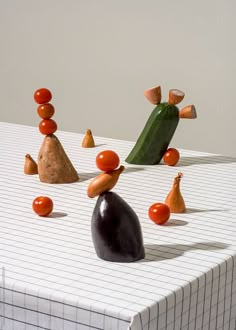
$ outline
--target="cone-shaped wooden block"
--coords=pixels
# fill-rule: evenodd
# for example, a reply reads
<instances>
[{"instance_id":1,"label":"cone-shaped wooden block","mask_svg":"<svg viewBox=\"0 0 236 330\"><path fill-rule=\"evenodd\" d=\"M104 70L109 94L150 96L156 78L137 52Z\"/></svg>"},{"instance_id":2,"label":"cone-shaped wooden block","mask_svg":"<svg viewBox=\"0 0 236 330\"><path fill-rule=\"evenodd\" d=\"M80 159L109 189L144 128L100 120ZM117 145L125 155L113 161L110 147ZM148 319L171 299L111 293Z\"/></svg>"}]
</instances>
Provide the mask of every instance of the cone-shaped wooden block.
<instances>
[{"instance_id":1,"label":"cone-shaped wooden block","mask_svg":"<svg viewBox=\"0 0 236 330\"><path fill-rule=\"evenodd\" d=\"M27 154L25 155L24 172L25 174L30 175L38 174L38 171L37 164L29 154Z\"/></svg>"},{"instance_id":2,"label":"cone-shaped wooden block","mask_svg":"<svg viewBox=\"0 0 236 330\"><path fill-rule=\"evenodd\" d=\"M76 171L67 155L62 146L58 138L55 135L51 134L45 137L38 155L38 172L40 181L47 183L70 183L78 181L79 177Z\"/></svg>"},{"instance_id":3,"label":"cone-shaped wooden block","mask_svg":"<svg viewBox=\"0 0 236 330\"><path fill-rule=\"evenodd\" d=\"M95 144L94 139L92 133L93 132L89 129L87 129L87 131L82 142L82 147L85 148L91 148L95 147Z\"/></svg>"},{"instance_id":4,"label":"cone-shaped wooden block","mask_svg":"<svg viewBox=\"0 0 236 330\"><path fill-rule=\"evenodd\" d=\"M161 101L162 96L161 93L161 87L159 86L155 87L154 87L144 91L144 94L147 99L153 104L156 105L160 103Z\"/></svg>"}]
</instances>

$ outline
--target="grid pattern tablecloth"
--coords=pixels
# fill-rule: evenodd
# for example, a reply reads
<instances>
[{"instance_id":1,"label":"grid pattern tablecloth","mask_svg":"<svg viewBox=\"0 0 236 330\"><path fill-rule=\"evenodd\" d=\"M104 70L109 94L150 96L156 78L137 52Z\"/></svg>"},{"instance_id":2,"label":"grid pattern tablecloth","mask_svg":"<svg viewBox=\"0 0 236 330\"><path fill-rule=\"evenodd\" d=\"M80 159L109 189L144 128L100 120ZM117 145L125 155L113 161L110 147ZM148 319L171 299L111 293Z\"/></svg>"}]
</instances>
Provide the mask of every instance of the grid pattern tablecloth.
<instances>
[{"instance_id":1,"label":"grid pattern tablecloth","mask_svg":"<svg viewBox=\"0 0 236 330\"><path fill-rule=\"evenodd\" d=\"M5 123L0 123L0 272L0 330L34 330L38 329L69 330L107 329L116 330L130 329L135 330L151 330L236 329L236 159L198 152L181 150L181 159L177 167L169 167L164 165L144 166L126 164L124 160L134 143L106 138L95 137L96 147L89 149L80 148L83 135L58 131L57 135L80 176L80 181L72 184L56 185L41 183L37 175L27 176L23 174L24 157L28 152L35 160L43 138L36 128ZM139 217L143 232L146 255L146 259L133 263L112 263L101 260L96 256L91 238L90 225L91 216L96 199L89 199L86 194L88 183L99 172L95 165L95 158L98 152L105 149L111 149L117 152L126 168L114 190L118 194L129 203ZM147 212L150 205L156 202L163 202L172 185L173 179L180 170L184 174L181 184L181 190L187 206L187 212L183 214L172 214L170 220L163 226L156 225L148 219ZM31 205L34 198L40 195L50 196L54 202L54 211L49 218L40 218L32 212Z\"/></svg>"}]
</instances>

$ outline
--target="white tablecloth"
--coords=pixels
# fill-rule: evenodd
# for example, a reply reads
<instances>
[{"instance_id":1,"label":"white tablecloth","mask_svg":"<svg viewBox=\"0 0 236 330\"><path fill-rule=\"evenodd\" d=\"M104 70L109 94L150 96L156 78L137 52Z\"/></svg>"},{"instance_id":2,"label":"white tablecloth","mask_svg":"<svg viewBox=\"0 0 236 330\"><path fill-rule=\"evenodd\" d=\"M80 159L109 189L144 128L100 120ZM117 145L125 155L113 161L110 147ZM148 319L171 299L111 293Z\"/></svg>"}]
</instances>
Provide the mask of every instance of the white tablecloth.
<instances>
[{"instance_id":1,"label":"white tablecloth","mask_svg":"<svg viewBox=\"0 0 236 330\"><path fill-rule=\"evenodd\" d=\"M143 166L126 164L124 160L133 146L132 142L104 138L95 136L96 148L82 149L81 144L84 135L57 131L57 135L80 176L80 181L72 184L54 185L40 183L38 175L28 176L23 173L25 154L29 153L35 160L44 137L39 133L37 128L6 123L0 123L0 130L0 293L1 307L0 330L34 330L38 329L67 330L109 329L114 330L151 330L236 329L236 159L199 152L180 150L181 158L178 166L170 167L162 164L154 166ZM96 199L87 198L86 192L88 184L99 172L95 165L95 158L100 150L111 149L119 154L122 163L126 168L113 191L120 195L136 211L141 223L146 253L146 259L133 263L114 263L100 260L96 255L91 238L90 222ZM180 170L184 175L181 182L181 191L187 207L187 212L183 214L172 214L170 220L163 226L155 225L147 216L149 206L156 202L163 202L172 185L173 179ZM42 218L33 213L31 206L33 199L41 194L51 197L54 202L54 211L50 217Z\"/></svg>"}]
</instances>

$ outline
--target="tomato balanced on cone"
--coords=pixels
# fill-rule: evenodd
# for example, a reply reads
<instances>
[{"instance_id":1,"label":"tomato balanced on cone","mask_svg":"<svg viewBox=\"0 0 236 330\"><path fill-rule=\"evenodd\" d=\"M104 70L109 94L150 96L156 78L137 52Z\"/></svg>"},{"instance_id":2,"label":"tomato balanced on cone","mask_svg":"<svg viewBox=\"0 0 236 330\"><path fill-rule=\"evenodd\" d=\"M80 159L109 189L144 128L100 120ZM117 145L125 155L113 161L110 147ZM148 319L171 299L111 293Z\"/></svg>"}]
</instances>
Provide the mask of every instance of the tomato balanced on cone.
<instances>
[{"instance_id":1,"label":"tomato balanced on cone","mask_svg":"<svg viewBox=\"0 0 236 330\"><path fill-rule=\"evenodd\" d=\"M34 99L36 103L41 104L48 103L52 99L52 95L50 91L46 88L41 88L37 90L36 90L34 94Z\"/></svg>"},{"instance_id":2,"label":"tomato balanced on cone","mask_svg":"<svg viewBox=\"0 0 236 330\"><path fill-rule=\"evenodd\" d=\"M37 109L38 115L43 119L47 119L51 118L54 114L55 110L53 105L50 103L43 103L45 104L40 104Z\"/></svg>"},{"instance_id":3,"label":"tomato balanced on cone","mask_svg":"<svg viewBox=\"0 0 236 330\"><path fill-rule=\"evenodd\" d=\"M119 165L120 161L119 157L116 152L115 152L112 150L103 150L105 151L101 151L96 157L96 165L101 171L108 172L116 169Z\"/></svg>"},{"instance_id":4,"label":"tomato balanced on cone","mask_svg":"<svg viewBox=\"0 0 236 330\"><path fill-rule=\"evenodd\" d=\"M96 159L96 166L103 172L94 178L90 183L88 187L87 192L88 197L93 198L100 195L105 192L109 191L114 188L119 178L120 174L124 171L125 167L123 165L119 166L120 163L120 159L117 153L112 150L104 150L97 154Z\"/></svg>"},{"instance_id":5,"label":"tomato balanced on cone","mask_svg":"<svg viewBox=\"0 0 236 330\"><path fill-rule=\"evenodd\" d=\"M65 183L70 183L78 181L79 177L77 172L66 153L60 141L54 133L57 131L57 123L52 118L55 112L54 106L50 102L52 98L52 94L50 90L46 88L42 88L35 91L34 95L34 99L37 104L38 102L37 112L41 120L38 126L40 132L45 136L42 144L38 154L38 161L37 168L40 181L43 182L52 184ZM29 166L25 169L29 171ZM30 166L32 166L32 162L31 160Z\"/></svg>"},{"instance_id":6,"label":"tomato balanced on cone","mask_svg":"<svg viewBox=\"0 0 236 330\"><path fill-rule=\"evenodd\" d=\"M53 134L57 129L57 125L55 121L51 119L43 119L40 123L39 125L39 129L42 134L46 135Z\"/></svg>"},{"instance_id":7,"label":"tomato balanced on cone","mask_svg":"<svg viewBox=\"0 0 236 330\"><path fill-rule=\"evenodd\" d=\"M54 107L50 102L52 98L52 94L50 90L46 88L42 88L37 90L36 90L34 94L34 98L35 102L39 104L38 109L37 107L37 112L40 118L42 118L41 122L39 124L39 130L42 134L47 135L55 133L57 129L57 123L53 120L50 118L54 115L55 111Z\"/></svg>"}]
</instances>

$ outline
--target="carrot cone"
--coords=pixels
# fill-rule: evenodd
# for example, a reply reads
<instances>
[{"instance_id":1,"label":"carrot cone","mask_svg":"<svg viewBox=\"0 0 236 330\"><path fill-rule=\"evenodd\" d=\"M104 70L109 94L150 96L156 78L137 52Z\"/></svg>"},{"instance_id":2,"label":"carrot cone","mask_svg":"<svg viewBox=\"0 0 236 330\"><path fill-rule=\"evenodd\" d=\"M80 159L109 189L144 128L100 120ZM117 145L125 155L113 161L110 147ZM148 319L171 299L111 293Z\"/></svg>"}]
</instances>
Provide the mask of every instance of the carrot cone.
<instances>
[{"instance_id":1,"label":"carrot cone","mask_svg":"<svg viewBox=\"0 0 236 330\"><path fill-rule=\"evenodd\" d=\"M25 174L30 175L38 174L38 168L37 164L29 154L27 154L25 155L24 172Z\"/></svg>"},{"instance_id":2,"label":"carrot cone","mask_svg":"<svg viewBox=\"0 0 236 330\"><path fill-rule=\"evenodd\" d=\"M161 101L162 96L161 91L161 87L159 86L155 87L154 87L144 91L144 94L145 96L148 100L149 101L153 104L156 105L160 103Z\"/></svg>"},{"instance_id":3,"label":"carrot cone","mask_svg":"<svg viewBox=\"0 0 236 330\"><path fill-rule=\"evenodd\" d=\"M170 212L175 213L184 213L186 209L184 200L180 191L180 182L181 178L183 175L182 173L178 173L174 180L172 189L167 196L165 202L165 204L169 206L170 210Z\"/></svg>"},{"instance_id":4,"label":"carrot cone","mask_svg":"<svg viewBox=\"0 0 236 330\"><path fill-rule=\"evenodd\" d=\"M67 155L62 146L58 138L55 135L51 134L50 135L46 135L42 144L38 157L38 170L40 181L47 183L70 183L78 181L79 177L76 171Z\"/></svg>"},{"instance_id":5,"label":"carrot cone","mask_svg":"<svg viewBox=\"0 0 236 330\"><path fill-rule=\"evenodd\" d=\"M95 147L95 144L94 139L92 133L93 132L89 129L87 129L87 131L82 142L82 147L87 148L91 148Z\"/></svg>"},{"instance_id":6,"label":"carrot cone","mask_svg":"<svg viewBox=\"0 0 236 330\"><path fill-rule=\"evenodd\" d=\"M104 192L111 190L116 184L118 180L120 175L123 171L125 168L124 166L120 166L118 169L103 173L102 173L94 178L90 183L88 187L87 192L88 197L93 198L97 196L102 194Z\"/></svg>"},{"instance_id":7,"label":"carrot cone","mask_svg":"<svg viewBox=\"0 0 236 330\"><path fill-rule=\"evenodd\" d=\"M168 103L174 105L175 105L181 102L183 99L185 95L183 92L177 89L171 89L169 92L169 98Z\"/></svg>"},{"instance_id":8,"label":"carrot cone","mask_svg":"<svg viewBox=\"0 0 236 330\"><path fill-rule=\"evenodd\" d=\"M197 118L197 114L196 109L194 105L189 105L180 110L179 114L179 118L182 118L193 119Z\"/></svg>"}]
</instances>

